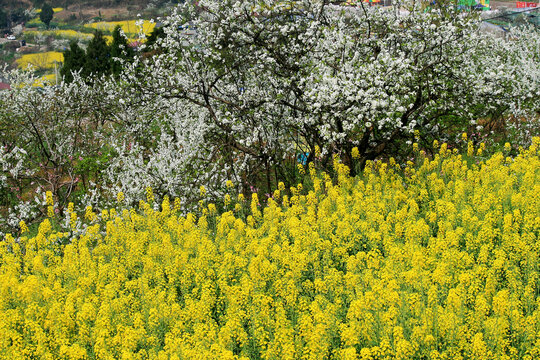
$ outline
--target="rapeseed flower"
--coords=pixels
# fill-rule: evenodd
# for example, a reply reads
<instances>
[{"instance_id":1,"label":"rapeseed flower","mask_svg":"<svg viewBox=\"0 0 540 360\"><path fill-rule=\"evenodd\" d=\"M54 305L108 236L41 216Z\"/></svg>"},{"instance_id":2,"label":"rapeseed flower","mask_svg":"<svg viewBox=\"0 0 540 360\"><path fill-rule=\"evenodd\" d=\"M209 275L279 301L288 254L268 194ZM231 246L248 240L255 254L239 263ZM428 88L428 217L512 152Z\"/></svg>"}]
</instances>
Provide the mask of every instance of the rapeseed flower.
<instances>
[{"instance_id":1,"label":"rapeseed flower","mask_svg":"<svg viewBox=\"0 0 540 360\"><path fill-rule=\"evenodd\" d=\"M539 139L535 139L532 146L514 157L500 152L475 164L443 146L433 158L422 155L408 163L405 175L394 162L369 161L361 177L350 178L348 168L335 159L336 180L325 174L311 174L313 189L299 183L290 189L290 198L281 182L265 206L253 192L249 206L241 194L232 211L219 212L216 205L202 199L200 213L180 214L180 199L175 199L173 212L168 198L164 198L159 209L142 200L139 207L102 210L99 218L89 206L80 220L71 203L67 208L73 233L57 232L54 220L44 219L33 236L21 222L21 238L6 235L0 245L0 354L6 358L55 358L96 359L105 358L230 359L272 358L409 359L414 358L447 359L537 358L540 354L537 270L539 263L537 240L540 227L540 208L538 198L540 176Z\"/></svg>"}]
</instances>

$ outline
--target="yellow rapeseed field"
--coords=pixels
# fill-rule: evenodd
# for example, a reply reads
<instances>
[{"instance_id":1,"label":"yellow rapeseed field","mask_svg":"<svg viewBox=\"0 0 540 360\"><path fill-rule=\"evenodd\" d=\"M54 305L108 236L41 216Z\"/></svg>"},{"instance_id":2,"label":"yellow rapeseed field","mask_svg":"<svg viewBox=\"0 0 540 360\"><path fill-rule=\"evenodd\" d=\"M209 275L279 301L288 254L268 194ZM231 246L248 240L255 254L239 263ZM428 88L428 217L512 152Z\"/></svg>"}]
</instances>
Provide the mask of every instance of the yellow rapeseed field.
<instances>
[{"instance_id":1,"label":"yellow rapeseed field","mask_svg":"<svg viewBox=\"0 0 540 360\"><path fill-rule=\"evenodd\" d=\"M54 62L63 63L63 54L60 52L49 51L51 52L36 53L32 54L26 54L21 57L17 62L19 68L26 69L29 65L36 69L49 69L54 68Z\"/></svg>"},{"instance_id":2,"label":"yellow rapeseed field","mask_svg":"<svg viewBox=\"0 0 540 360\"><path fill-rule=\"evenodd\" d=\"M347 168L335 160L336 179L317 173L312 165L306 169L310 182L287 189L281 183L266 206L262 207L256 194L249 200L227 194L224 201L227 210L219 215L215 205L202 200L200 214L179 215L179 203L165 199L157 212L151 188L137 209L122 209L123 194L118 194L119 207L96 213L89 207L84 215L71 212L67 215L74 229L80 221L88 225L82 236L54 230L56 222L51 193L47 198L50 218L41 223L38 234L30 237L26 224L21 223L22 235L18 240L9 235L0 244L0 357L6 359L462 359L540 359L540 240L540 138L535 138L531 147L512 158L501 152L485 159L456 153L442 143L432 160L417 151L416 165L411 162L403 170L393 161L368 163L361 177L349 178ZM482 153L470 143L468 154Z\"/></svg>"},{"instance_id":3,"label":"yellow rapeseed field","mask_svg":"<svg viewBox=\"0 0 540 360\"><path fill-rule=\"evenodd\" d=\"M81 40L90 40L93 38L93 34L84 33L73 30L45 30L41 31L37 30L28 30L24 33L33 36L41 35L42 36L52 36L56 38L74 39Z\"/></svg>"},{"instance_id":4,"label":"yellow rapeseed field","mask_svg":"<svg viewBox=\"0 0 540 360\"><path fill-rule=\"evenodd\" d=\"M56 78L55 74L46 74L35 80L32 86L37 87L41 87L47 85L52 85L56 83Z\"/></svg>"},{"instance_id":5,"label":"yellow rapeseed field","mask_svg":"<svg viewBox=\"0 0 540 360\"><path fill-rule=\"evenodd\" d=\"M53 12L55 13L63 11L64 9L60 7L56 7L58 8L53 8ZM36 9L36 11L35 9L36 13L39 13L37 14L41 13L41 9Z\"/></svg>"},{"instance_id":6,"label":"yellow rapeseed field","mask_svg":"<svg viewBox=\"0 0 540 360\"><path fill-rule=\"evenodd\" d=\"M93 28L93 29L109 31L113 31L116 26L120 25L125 34L128 35L133 36L138 34L140 29L136 24L137 20L128 20L124 21L99 22L83 25L86 27ZM150 34L153 30L156 23L146 20L142 24L142 29L145 34Z\"/></svg>"}]
</instances>

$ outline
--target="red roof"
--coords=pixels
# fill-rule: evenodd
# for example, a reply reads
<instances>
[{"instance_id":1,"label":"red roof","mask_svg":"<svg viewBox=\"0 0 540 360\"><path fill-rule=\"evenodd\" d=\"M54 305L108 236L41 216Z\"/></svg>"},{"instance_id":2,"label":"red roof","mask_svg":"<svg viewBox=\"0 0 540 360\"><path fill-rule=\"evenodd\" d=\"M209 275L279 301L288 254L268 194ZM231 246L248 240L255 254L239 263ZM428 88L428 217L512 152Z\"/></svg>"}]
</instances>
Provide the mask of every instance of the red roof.
<instances>
[{"instance_id":1,"label":"red roof","mask_svg":"<svg viewBox=\"0 0 540 360\"><path fill-rule=\"evenodd\" d=\"M5 83L0 82L0 90L3 90L10 89L10 85Z\"/></svg>"}]
</instances>

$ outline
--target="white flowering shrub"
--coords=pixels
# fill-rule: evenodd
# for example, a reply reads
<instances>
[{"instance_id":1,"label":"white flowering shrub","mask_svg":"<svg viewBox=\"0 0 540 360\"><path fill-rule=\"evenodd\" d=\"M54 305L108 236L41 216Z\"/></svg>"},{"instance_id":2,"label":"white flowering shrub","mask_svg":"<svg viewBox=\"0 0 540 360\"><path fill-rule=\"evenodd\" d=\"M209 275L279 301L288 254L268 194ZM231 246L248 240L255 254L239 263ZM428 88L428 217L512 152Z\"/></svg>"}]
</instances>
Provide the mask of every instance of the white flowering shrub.
<instances>
[{"instance_id":1,"label":"white flowering shrub","mask_svg":"<svg viewBox=\"0 0 540 360\"><path fill-rule=\"evenodd\" d=\"M108 127L100 111L101 101L96 99L96 94L102 95L98 88L88 87L81 82L57 87L45 86L35 77L27 72L12 71L3 75L11 81L11 91L0 91L0 171L0 212L0 232L3 226L18 224L18 219L31 220L40 216L42 191L49 190L54 194L58 212L62 210L78 189L88 187L89 181L100 177L99 173L85 165L85 160L103 150L105 135Z\"/></svg>"}]
</instances>

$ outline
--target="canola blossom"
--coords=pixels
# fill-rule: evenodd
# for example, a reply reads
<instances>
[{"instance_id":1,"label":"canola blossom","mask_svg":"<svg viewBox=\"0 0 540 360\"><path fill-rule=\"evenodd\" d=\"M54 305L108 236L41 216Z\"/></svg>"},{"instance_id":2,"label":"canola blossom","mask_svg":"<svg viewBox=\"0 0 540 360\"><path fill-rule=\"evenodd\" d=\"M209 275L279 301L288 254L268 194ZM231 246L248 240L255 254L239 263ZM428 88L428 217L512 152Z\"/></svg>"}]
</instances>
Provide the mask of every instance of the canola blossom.
<instances>
[{"instance_id":1,"label":"canola blossom","mask_svg":"<svg viewBox=\"0 0 540 360\"><path fill-rule=\"evenodd\" d=\"M52 36L56 38L63 38L71 40L75 39L76 40L82 40L87 41L91 40L93 36L92 34L84 33L78 31L72 30L28 30L24 33L31 36Z\"/></svg>"},{"instance_id":2,"label":"canola blossom","mask_svg":"<svg viewBox=\"0 0 540 360\"><path fill-rule=\"evenodd\" d=\"M41 87L45 85L54 85L56 81L56 77L55 74L46 74L37 79L36 80L32 85L32 86L37 87Z\"/></svg>"},{"instance_id":3,"label":"canola blossom","mask_svg":"<svg viewBox=\"0 0 540 360\"><path fill-rule=\"evenodd\" d=\"M86 27L98 30L103 30L112 32L117 25L120 25L125 34L130 35L136 35L142 30L143 33L148 34L152 32L156 24L152 21L146 20L142 21L136 20L127 20L125 21L97 22L83 25Z\"/></svg>"},{"instance_id":4,"label":"canola blossom","mask_svg":"<svg viewBox=\"0 0 540 360\"><path fill-rule=\"evenodd\" d=\"M30 30L25 32L26 34L34 36L52 36L58 39L76 40L83 41L89 41L93 38L93 34L84 33L73 30L48 30L42 31L34 30ZM109 35L104 35L104 37L107 42L107 44L111 44L113 40L113 37ZM136 39L128 38L130 42L136 41Z\"/></svg>"},{"instance_id":5,"label":"canola blossom","mask_svg":"<svg viewBox=\"0 0 540 360\"><path fill-rule=\"evenodd\" d=\"M201 213L181 216L179 203L165 198L158 212L151 188L147 189L147 202L141 201L138 209L103 209L98 215L88 206L83 217L68 209L72 231L56 232L54 214L39 225L38 235L30 236L23 221L20 239L9 235L0 243L0 357L7 359L394 359L537 359L540 355L539 263L540 197L540 138L534 138L531 147L512 158L499 153L478 162L440 145L432 159L421 153L403 169L394 162L368 162L362 176L352 178L336 156L334 161L335 179L326 174L317 174L312 163L306 167L309 182L287 189L281 182L266 206L261 206L256 193L249 199L229 195L227 208L219 215L214 205L201 200ZM52 195L47 193L47 205L53 204ZM83 222L87 229L75 236Z\"/></svg>"},{"instance_id":6,"label":"canola blossom","mask_svg":"<svg viewBox=\"0 0 540 360\"><path fill-rule=\"evenodd\" d=\"M23 55L17 62L19 68L24 69L31 67L41 69L49 69L54 68L55 61L58 64L63 62L63 54L60 52L51 51L42 53L27 54Z\"/></svg>"},{"instance_id":7,"label":"canola blossom","mask_svg":"<svg viewBox=\"0 0 540 360\"><path fill-rule=\"evenodd\" d=\"M58 8L53 8L54 13L60 12L64 10L64 8L60 7L56 7ZM41 9L35 9L35 13L39 14L40 12L41 14Z\"/></svg>"}]
</instances>

